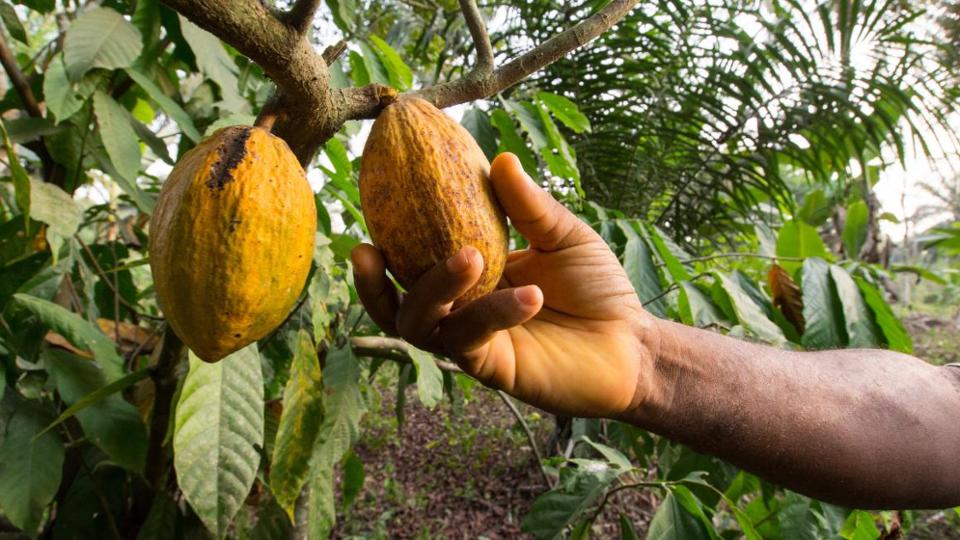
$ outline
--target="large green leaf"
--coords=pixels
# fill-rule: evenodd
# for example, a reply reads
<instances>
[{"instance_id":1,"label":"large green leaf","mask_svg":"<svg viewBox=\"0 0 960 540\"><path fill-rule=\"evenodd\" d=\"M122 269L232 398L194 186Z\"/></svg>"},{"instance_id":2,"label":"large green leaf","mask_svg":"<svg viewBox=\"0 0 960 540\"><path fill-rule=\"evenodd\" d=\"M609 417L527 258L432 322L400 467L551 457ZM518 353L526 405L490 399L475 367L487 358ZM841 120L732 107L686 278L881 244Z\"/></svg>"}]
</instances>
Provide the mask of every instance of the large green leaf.
<instances>
[{"instance_id":1,"label":"large green leaf","mask_svg":"<svg viewBox=\"0 0 960 540\"><path fill-rule=\"evenodd\" d=\"M777 256L795 258L818 257L824 259L830 258L826 248L816 229L802 221L794 220L784 224L778 235L776 252ZM801 264L791 261L783 261L780 264L793 274Z\"/></svg>"},{"instance_id":2,"label":"large green leaf","mask_svg":"<svg viewBox=\"0 0 960 540\"><path fill-rule=\"evenodd\" d=\"M29 223L31 203L31 185L30 178L20 162L18 157L15 152L4 122L0 119L0 134L2 134L4 147L6 151L8 168L10 168L11 176L15 191L15 200L23 215L25 227L29 229Z\"/></svg>"},{"instance_id":3,"label":"large green leaf","mask_svg":"<svg viewBox=\"0 0 960 540\"><path fill-rule=\"evenodd\" d=\"M549 110L553 116L559 120L570 129L577 133L589 132L591 128L589 119L579 110L575 103L563 96L546 92L538 92L536 96Z\"/></svg>"},{"instance_id":4,"label":"large green leaf","mask_svg":"<svg viewBox=\"0 0 960 540\"><path fill-rule=\"evenodd\" d=\"M104 450L113 462L133 472L142 472L147 452L147 433L136 408L116 393L111 394L76 413L86 438ZM94 363L63 350L49 348L43 356L45 366L54 379L61 398L68 406L77 403L105 386L107 382L102 370Z\"/></svg>"},{"instance_id":5,"label":"large green leaf","mask_svg":"<svg viewBox=\"0 0 960 540\"><path fill-rule=\"evenodd\" d=\"M68 78L62 55L58 54L52 58L44 75L43 90L46 106L53 115L58 123L71 116L82 108L84 96L80 94Z\"/></svg>"},{"instance_id":6,"label":"large green leaf","mask_svg":"<svg viewBox=\"0 0 960 540\"><path fill-rule=\"evenodd\" d=\"M730 323L723 314L714 304L711 298L691 282L684 281L680 283L679 306L680 315L684 324L702 328L716 325L725 326Z\"/></svg>"},{"instance_id":7,"label":"large green leaf","mask_svg":"<svg viewBox=\"0 0 960 540\"><path fill-rule=\"evenodd\" d=\"M13 6L3 0L0 4L0 18L7 30L13 38L29 46L29 40L26 31Z\"/></svg>"},{"instance_id":8,"label":"large green leaf","mask_svg":"<svg viewBox=\"0 0 960 540\"><path fill-rule=\"evenodd\" d=\"M173 442L174 462L178 483L188 502L211 533L220 539L224 536L231 521L250 491L260 463L259 447L263 444L263 384L260 358L254 343L216 363L205 363L190 352L189 371L183 383L176 410Z\"/></svg>"},{"instance_id":9,"label":"large green leaf","mask_svg":"<svg viewBox=\"0 0 960 540\"><path fill-rule=\"evenodd\" d=\"M913 344L909 334L883 297L881 292L872 284L859 276L854 276L855 281L868 305L874 314L876 322L883 334L886 343L890 349L910 354L913 353Z\"/></svg>"},{"instance_id":10,"label":"large green leaf","mask_svg":"<svg viewBox=\"0 0 960 540\"><path fill-rule=\"evenodd\" d=\"M805 260L803 264L802 279L803 314L806 324L802 340L803 346L809 349L827 349L844 347L848 341L843 322L843 313L830 278L830 266L823 259L812 257Z\"/></svg>"},{"instance_id":11,"label":"large green leaf","mask_svg":"<svg viewBox=\"0 0 960 540\"><path fill-rule=\"evenodd\" d=\"M844 250L848 258L853 259L858 259L863 245L867 238L868 232L869 210L865 202L861 200L858 200L847 207L846 219L842 235Z\"/></svg>"},{"instance_id":12,"label":"large green leaf","mask_svg":"<svg viewBox=\"0 0 960 540\"><path fill-rule=\"evenodd\" d=\"M623 266L641 301L646 309L660 317L665 317L667 308L663 298L663 290L660 280L659 273L655 265L648 247L629 222L618 220L618 224L627 239L623 252Z\"/></svg>"},{"instance_id":13,"label":"large green leaf","mask_svg":"<svg viewBox=\"0 0 960 540\"><path fill-rule=\"evenodd\" d=\"M31 190L30 215L35 219L48 225L45 235L50 246L54 265L57 262L60 249L64 242L76 233L83 218L83 209L75 202L71 196L54 184L31 179Z\"/></svg>"},{"instance_id":14,"label":"large green leaf","mask_svg":"<svg viewBox=\"0 0 960 540\"><path fill-rule=\"evenodd\" d=\"M785 344L787 340L781 328L771 320L759 305L751 298L750 294L741 287L739 280L725 273L715 272L714 275L728 296L739 323L757 337L765 341L776 344Z\"/></svg>"},{"instance_id":15,"label":"large green leaf","mask_svg":"<svg viewBox=\"0 0 960 540\"><path fill-rule=\"evenodd\" d=\"M442 372L436 364L433 355L410 346L409 353L416 369L416 379L418 396L422 404L428 408L432 408L443 399L443 376Z\"/></svg>"},{"instance_id":16,"label":"large green leaf","mask_svg":"<svg viewBox=\"0 0 960 540\"><path fill-rule=\"evenodd\" d=\"M308 477L310 460L320 428L324 421L323 392L322 374L313 341L309 333L301 329L297 334L297 344L296 353L290 368L290 375L284 390L283 409L273 449L270 472L270 487L275 498L293 523L295 504Z\"/></svg>"},{"instance_id":17,"label":"large green leaf","mask_svg":"<svg viewBox=\"0 0 960 540\"><path fill-rule=\"evenodd\" d=\"M534 502L529 512L524 518L522 524L523 531L533 535L537 539L551 539L559 537L566 527L575 522L580 515L595 502L618 477L628 471L603 461L579 459L574 461L578 465L575 469L565 468L561 470L561 481L558 487L539 496Z\"/></svg>"},{"instance_id":18,"label":"large green leaf","mask_svg":"<svg viewBox=\"0 0 960 540\"><path fill-rule=\"evenodd\" d=\"M329 351L323 373L325 394L324 405L326 413L316 449L310 463L312 478L310 483L309 520L310 538L325 538L334 524L335 516L334 509L333 468L345 456L359 436L361 419L367 407L358 385L360 374L359 365L348 343L347 345Z\"/></svg>"},{"instance_id":19,"label":"large green leaf","mask_svg":"<svg viewBox=\"0 0 960 540\"><path fill-rule=\"evenodd\" d=\"M177 124L186 136L195 142L199 142L201 136L194 125L191 117L174 101L169 97L147 76L132 68L126 70L127 75L149 95L151 99L157 102L160 106Z\"/></svg>"},{"instance_id":20,"label":"large green leaf","mask_svg":"<svg viewBox=\"0 0 960 540\"><path fill-rule=\"evenodd\" d=\"M519 159L523 167L524 171L535 177L537 170L537 163L535 158L526 144L518 133L513 120L503 109L495 109L491 114L491 123L498 130L500 138L497 152L510 152L516 155Z\"/></svg>"},{"instance_id":21,"label":"large green leaf","mask_svg":"<svg viewBox=\"0 0 960 540\"><path fill-rule=\"evenodd\" d=\"M678 500L675 494L671 491L661 503L650 523L647 534L647 540L696 540L700 539L707 540L711 538L708 532L698 517L688 511Z\"/></svg>"},{"instance_id":22,"label":"large green leaf","mask_svg":"<svg viewBox=\"0 0 960 540\"><path fill-rule=\"evenodd\" d=\"M179 19L182 35L189 45L195 56L198 67L207 77L219 86L223 100L228 110L234 112L240 112L248 107L245 100L239 92L238 87L237 67L218 38L189 21L185 16L179 14Z\"/></svg>"},{"instance_id":23,"label":"large green leaf","mask_svg":"<svg viewBox=\"0 0 960 540\"><path fill-rule=\"evenodd\" d=\"M493 160L497 152L497 145L496 134L491 123L490 119L485 112L475 106L464 112L461 123L471 134L485 154L488 160Z\"/></svg>"},{"instance_id":24,"label":"large green leaf","mask_svg":"<svg viewBox=\"0 0 960 540\"><path fill-rule=\"evenodd\" d=\"M46 507L52 500L60 483L64 456L64 447L56 433L48 432L35 438L49 421L51 416L37 401L21 401L16 404L12 417L6 424L6 432L0 448L0 508L8 520L25 531L34 534Z\"/></svg>"},{"instance_id":25,"label":"large green leaf","mask_svg":"<svg viewBox=\"0 0 960 540\"><path fill-rule=\"evenodd\" d=\"M14 300L37 316L43 324L64 337L79 349L91 351L99 364L108 382L124 376L123 360L117 352L113 343L102 333L98 327L63 307L49 301L22 293L13 295Z\"/></svg>"},{"instance_id":26,"label":"large green leaf","mask_svg":"<svg viewBox=\"0 0 960 540\"><path fill-rule=\"evenodd\" d=\"M142 43L139 31L120 14L111 8L99 7L85 12L71 24L66 34L63 48L66 71L71 80L77 81L88 71L93 68L115 69L129 66L139 55L142 49Z\"/></svg>"},{"instance_id":27,"label":"large green leaf","mask_svg":"<svg viewBox=\"0 0 960 540\"><path fill-rule=\"evenodd\" d=\"M99 133L105 149L110 160L121 177L128 182L135 183L140 169L140 149L137 136L129 121L129 113L111 97L102 91L96 91L93 96L94 110L96 114Z\"/></svg>"},{"instance_id":28,"label":"large green leaf","mask_svg":"<svg viewBox=\"0 0 960 540\"><path fill-rule=\"evenodd\" d=\"M383 39L375 35L371 35L369 38L376 50L377 55L388 74L391 86L398 90L403 91L410 89L413 83L413 74L409 66L407 66L400 55Z\"/></svg>"},{"instance_id":29,"label":"large green leaf","mask_svg":"<svg viewBox=\"0 0 960 540\"><path fill-rule=\"evenodd\" d=\"M830 274L836 289L837 295L842 309L846 333L849 339L846 345L850 347L863 348L876 347L884 342L879 330L873 321L873 317L860 292L852 276L843 268L837 265L830 265Z\"/></svg>"}]
</instances>

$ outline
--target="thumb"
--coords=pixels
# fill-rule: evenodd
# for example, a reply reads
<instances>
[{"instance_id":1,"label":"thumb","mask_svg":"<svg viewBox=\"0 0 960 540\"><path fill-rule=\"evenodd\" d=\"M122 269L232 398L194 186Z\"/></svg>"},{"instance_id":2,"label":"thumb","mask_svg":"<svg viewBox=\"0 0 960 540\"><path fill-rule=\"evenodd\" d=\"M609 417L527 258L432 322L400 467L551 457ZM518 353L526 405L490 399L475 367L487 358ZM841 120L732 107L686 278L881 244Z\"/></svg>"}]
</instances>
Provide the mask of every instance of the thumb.
<instances>
[{"instance_id":1,"label":"thumb","mask_svg":"<svg viewBox=\"0 0 960 540\"><path fill-rule=\"evenodd\" d=\"M518 158L513 153L500 153L491 164L490 177L496 195L512 224L530 243L532 247L546 251L555 251L591 240L593 231L547 192L534 183L530 176L525 173Z\"/></svg>"}]
</instances>

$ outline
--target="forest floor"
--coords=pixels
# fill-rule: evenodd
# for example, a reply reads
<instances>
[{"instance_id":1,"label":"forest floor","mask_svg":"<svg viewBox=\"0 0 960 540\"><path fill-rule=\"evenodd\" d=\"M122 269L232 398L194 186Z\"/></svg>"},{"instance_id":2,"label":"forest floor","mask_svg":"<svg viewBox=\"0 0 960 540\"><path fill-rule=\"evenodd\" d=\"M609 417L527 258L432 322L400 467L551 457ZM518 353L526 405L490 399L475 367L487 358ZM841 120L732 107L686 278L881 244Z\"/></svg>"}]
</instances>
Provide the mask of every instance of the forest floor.
<instances>
[{"instance_id":1,"label":"forest floor","mask_svg":"<svg viewBox=\"0 0 960 540\"><path fill-rule=\"evenodd\" d=\"M396 385L378 376L380 414L366 414L363 436L354 450L364 465L365 478L362 491L347 512L339 516L334 538L396 538L401 539L446 538L483 539L530 538L521 533L521 522L536 497L547 489L527 439L513 415L495 393L478 386L467 392L467 404L455 406L446 400L430 411L419 403L414 386L406 389L405 421L399 429L396 414ZM913 309L899 313L914 340L916 354L937 364L960 362L960 319L950 314ZM618 538L618 513L626 513L642 537L657 505L656 493L630 490L613 502L598 522L594 538ZM915 512L908 540L960 540L960 516L947 512ZM517 402L541 449L553 430L552 417Z\"/></svg>"}]
</instances>

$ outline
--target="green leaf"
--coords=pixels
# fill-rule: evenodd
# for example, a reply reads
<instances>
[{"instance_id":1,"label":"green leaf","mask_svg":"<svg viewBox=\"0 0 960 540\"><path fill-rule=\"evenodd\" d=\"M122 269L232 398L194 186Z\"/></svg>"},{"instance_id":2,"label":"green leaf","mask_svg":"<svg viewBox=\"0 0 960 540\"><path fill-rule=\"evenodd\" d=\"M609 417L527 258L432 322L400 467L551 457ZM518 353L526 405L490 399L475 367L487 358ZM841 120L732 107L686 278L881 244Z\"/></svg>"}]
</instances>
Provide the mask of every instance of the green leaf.
<instances>
[{"instance_id":1,"label":"green leaf","mask_svg":"<svg viewBox=\"0 0 960 540\"><path fill-rule=\"evenodd\" d=\"M94 158L101 169L109 175L135 203L139 210L147 214L152 214L155 204L155 199L150 195L140 189L136 182L136 177L129 178L120 173L115 166L109 155L104 152L101 148L94 148L92 153ZM139 154L139 145L137 145L137 150Z\"/></svg>"},{"instance_id":2,"label":"green leaf","mask_svg":"<svg viewBox=\"0 0 960 540\"><path fill-rule=\"evenodd\" d=\"M21 144L38 140L42 137L54 135L60 131L51 118L38 118L26 116L18 118L6 120L5 122L11 142L15 144Z\"/></svg>"},{"instance_id":3,"label":"green leaf","mask_svg":"<svg viewBox=\"0 0 960 540\"><path fill-rule=\"evenodd\" d=\"M129 77L148 94L150 98L158 104L176 123L184 134L191 140L195 142L199 142L201 138L201 134L197 130L193 123L192 119L186 111L170 98L147 76L132 68L127 68L126 72Z\"/></svg>"},{"instance_id":4,"label":"green leaf","mask_svg":"<svg viewBox=\"0 0 960 540\"><path fill-rule=\"evenodd\" d=\"M434 357L429 353L422 351L411 346L408 351L416 369L416 379L418 396L422 404L428 408L432 408L443 399L443 377L442 372L436 364Z\"/></svg>"},{"instance_id":5,"label":"green leaf","mask_svg":"<svg viewBox=\"0 0 960 540\"><path fill-rule=\"evenodd\" d=\"M619 516L620 540L640 540L637 532L629 517L622 513Z\"/></svg>"},{"instance_id":6,"label":"green leaf","mask_svg":"<svg viewBox=\"0 0 960 540\"><path fill-rule=\"evenodd\" d=\"M120 14L109 8L102 7L89 10L80 15L70 26L67 31L63 47L66 72L71 80L79 81L86 72L93 68L113 69L127 67L139 56L142 49L142 42L140 32Z\"/></svg>"},{"instance_id":7,"label":"green leaf","mask_svg":"<svg viewBox=\"0 0 960 540\"><path fill-rule=\"evenodd\" d=\"M313 341L309 333L302 329L298 331L296 353L290 368L290 375L283 394L283 410L273 450L270 473L270 488L279 505L283 508L292 522L294 521L294 507L304 485L308 479L310 457L313 451L321 425L324 421L323 392L322 374Z\"/></svg>"},{"instance_id":8,"label":"green leaf","mask_svg":"<svg viewBox=\"0 0 960 540\"><path fill-rule=\"evenodd\" d=\"M812 257L804 260L801 285L803 302L803 313L806 325L802 340L803 346L809 349L828 349L844 347L847 342L846 332L843 324L842 311L831 280L829 265L823 259Z\"/></svg>"},{"instance_id":9,"label":"green leaf","mask_svg":"<svg viewBox=\"0 0 960 540\"><path fill-rule=\"evenodd\" d=\"M865 202L861 200L858 200L847 207L847 213L842 238L845 252L848 258L853 259L858 259L861 250L866 240L868 233L869 210Z\"/></svg>"},{"instance_id":10,"label":"green leaf","mask_svg":"<svg viewBox=\"0 0 960 540\"><path fill-rule=\"evenodd\" d=\"M110 96L101 91L96 91L93 96L94 110L96 114L99 131L105 150L116 170L124 180L135 184L140 167L140 150L137 136L130 123L128 112Z\"/></svg>"},{"instance_id":11,"label":"green leaf","mask_svg":"<svg viewBox=\"0 0 960 540\"><path fill-rule=\"evenodd\" d=\"M113 462L133 472L142 472L147 453L147 432L136 408L116 393L137 380L146 378L145 370L117 380L108 385L103 373L97 364L60 349L48 349L43 353L44 364L55 381L59 394L65 403L72 406L81 405L72 411L77 416L86 438L105 451Z\"/></svg>"},{"instance_id":12,"label":"green leaf","mask_svg":"<svg viewBox=\"0 0 960 540\"><path fill-rule=\"evenodd\" d=\"M13 295L14 300L37 316L44 325L66 338L72 344L79 349L91 351L102 369L107 381L114 381L124 375L123 360L117 352L113 343L100 330L97 326L85 320L78 315L52 302L22 293Z\"/></svg>"},{"instance_id":13,"label":"green leaf","mask_svg":"<svg viewBox=\"0 0 960 540\"><path fill-rule=\"evenodd\" d=\"M692 283L684 281L680 283L681 287L679 297L680 311L684 324L701 328L717 325L726 326L729 322L723 314L714 304L710 297Z\"/></svg>"},{"instance_id":14,"label":"green leaf","mask_svg":"<svg viewBox=\"0 0 960 540\"><path fill-rule=\"evenodd\" d=\"M913 347L911 337L876 287L861 277L854 276L855 281L864 297L864 299L873 312L877 324L883 333L886 343L890 349L909 354L913 354Z\"/></svg>"},{"instance_id":15,"label":"green leaf","mask_svg":"<svg viewBox=\"0 0 960 540\"><path fill-rule=\"evenodd\" d=\"M55 0L15 0L15 3L24 5L33 10L42 13L48 13L54 10L56 4Z\"/></svg>"},{"instance_id":16,"label":"green leaf","mask_svg":"<svg viewBox=\"0 0 960 540\"><path fill-rule=\"evenodd\" d=\"M365 86L371 83L371 75L366 66L362 55L354 51L350 51L348 55L349 62L351 69L351 78L356 86Z\"/></svg>"},{"instance_id":17,"label":"green leaf","mask_svg":"<svg viewBox=\"0 0 960 540\"><path fill-rule=\"evenodd\" d=\"M365 42L360 41L358 45L362 53L363 64L370 78L370 82L374 82L390 86L392 86L391 75L380 59L380 53Z\"/></svg>"},{"instance_id":18,"label":"green leaf","mask_svg":"<svg viewBox=\"0 0 960 540\"><path fill-rule=\"evenodd\" d=\"M543 105L538 105L534 108L539 114L541 123L550 145L539 148L541 155L552 173L560 177L572 179L576 190L579 196L583 197L584 193L580 185L580 176L576 160L576 153L563 136Z\"/></svg>"},{"instance_id":19,"label":"green leaf","mask_svg":"<svg viewBox=\"0 0 960 540\"><path fill-rule=\"evenodd\" d=\"M898 273L911 273L915 274L920 278L930 281L937 284L946 286L948 283L945 278L924 267L915 265L891 265L889 269L893 272Z\"/></svg>"},{"instance_id":20,"label":"green leaf","mask_svg":"<svg viewBox=\"0 0 960 540\"><path fill-rule=\"evenodd\" d=\"M797 257L801 258L812 257L819 257L823 259L830 259L826 248L816 229L801 221L794 220L784 224L778 235L777 242L776 255L782 257ZM799 263L783 260L780 264L792 274L800 267Z\"/></svg>"},{"instance_id":21,"label":"green leaf","mask_svg":"<svg viewBox=\"0 0 960 540\"><path fill-rule=\"evenodd\" d=\"M46 426L41 434L47 432L71 417L88 408L101 402L110 396L122 391L136 383L149 377L151 371L147 368L145 368L124 376L114 381L97 388L81 398L77 399L50 424Z\"/></svg>"},{"instance_id":22,"label":"green leaf","mask_svg":"<svg viewBox=\"0 0 960 540\"><path fill-rule=\"evenodd\" d=\"M353 172L353 168L347 152L346 148L340 140L335 137L328 140L325 144L324 149L327 156L330 160L336 174L345 179L352 179Z\"/></svg>"},{"instance_id":23,"label":"green leaf","mask_svg":"<svg viewBox=\"0 0 960 540\"><path fill-rule=\"evenodd\" d=\"M618 220L618 225L625 235L627 240L623 253L623 266L641 301L646 309L660 317L665 317L667 309L662 297L663 292L658 271L651 256L650 250L644 241L637 233L629 222Z\"/></svg>"},{"instance_id":24,"label":"green leaf","mask_svg":"<svg viewBox=\"0 0 960 540\"><path fill-rule=\"evenodd\" d=\"M352 348L348 344L329 351L323 375L325 389L324 404L326 413L319 437L320 442L311 460L310 500L308 507L308 521L311 538L325 538L335 523L333 478L333 468L350 449L359 437L360 421L367 407L359 389L358 380L360 376L359 364L353 354Z\"/></svg>"},{"instance_id":25,"label":"green leaf","mask_svg":"<svg viewBox=\"0 0 960 540\"><path fill-rule=\"evenodd\" d=\"M830 266L830 274L837 292L843 314L846 333L849 339L846 345L853 348L869 348L876 347L882 344L883 340L879 330L873 322L872 315L851 275L843 268L835 264Z\"/></svg>"},{"instance_id":26,"label":"green leaf","mask_svg":"<svg viewBox=\"0 0 960 540\"><path fill-rule=\"evenodd\" d=\"M476 107L472 107L465 112L461 120L461 124L469 131L484 153L488 160L492 161L495 157L497 153L497 145L496 134L491 123L490 119L485 112Z\"/></svg>"},{"instance_id":27,"label":"green leaf","mask_svg":"<svg viewBox=\"0 0 960 540\"><path fill-rule=\"evenodd\" d=\"M716 279L728 296L739 323L757 337L772 344L784 344L787 340L781 328L774 323L741 285L739 280L727 274L719 272L713 272Z\"/></svg>"},{"instance_id":28,"label":"green leaf","mask_svg":"<svg viewBox=\"0 0 960 540\"><path fill-rule=\"evenodd\" d=\"M0 17L11 36L13 38L28 46L29 42L27 34L13 6L4 1L0 3Z\"/></svg>"},{"instance_id":29,"label":"green leaf","mask_svg":"<svg viewBox=\"0 0 960 540\"><path fill-rule=\"evenodd\" d=\"M239 92L238 85L237 68L231 56L227 53L219 39L191 22L182 15L178 15L182 34L195 55L198 68L220 88L222 98L226 105L228 110L232 112L240 112L249 106Z\"/></svg>"},{"instance_id":30,"label":"green leaf","mask_svg":"<svg viewBox=\"0 0 960 540\"><path fill-rule=\"evenodd\" d=\"M0 448L0 505L6 518L16 526L34 535L46 507L52 501L60 483L64 458L64 447L57 434L50 432L33 439L49 421L50 415L37 401L20 401L6 425L6 433Z\"/></svg>"},{"instance_id":31,"label":"green leaf","mask_svg":"<svg viewBox=\"0 0 960 540\"><path fill-rule=\"evenodd\" d=\"M875 540L881 537L880 531L876 526L873 515L868 512L860 510L854 510L847 518L841 530L841 536L847 540Z\"/></svg>"},{"instance_id":32,"label":"green leaf","mask_svg":"<svg viewBox=\"0 0 960 540\"><path fill-rule=\"evenodd\" d=\"M789 491L785 495L779 514L780 526L784 538L803 540L818 540L819 536L815 518L811 509L811 499Z\"/></svg>"},{"instance_id":33,"label":"green leaf","mask_svg":"<svg viewBox=\"0 0 960 540\"><path fill-rule=\"evenodd\" d=\"M685 258L690 258L682 249L654 225L649 228L649 236L657 252L664 263L673 280L677 282L688 281L692 278L687 268L680 261L680 257Z\"/></svg>"},{"instance_id":34,"label":"green leaf","mask_svg":"<svg viewBox=\"0 0 960 540\"><path fill-rule=\"evenodd\" d=\"M711 537L698 517L690 513L677 499L675 494L672 490L661 503L650 523L647 534L647 540L709 540Z\"/></svg>"},{"instance_id":35,"label":"green leaf","mask_svg":"<svg viewBox=\"0 0 960 540\"><path fill-rule=\"evenodd\" d=\"M25 228L29 230L30 211L31 203L31 185L30 178L20 162L18 157L15 152L4 122L0 120L0 132L2 132L3 140L8 160L7 164L10 169L15 192L15 200L23 215L24 219Z\"/></svg>"},{"instance_id":36,"label":"green leaf","mask_svg":"<svg viewBox=\"0 0 960 540\"><path fill-rule=\"evenodd\" d=\"M47 224L46 239L50 245L54 265L57 261L60 249L64 241L70 238L76 233L83 218L83 209L74 201L72 197L54 184L31 179L31 190L30 213L33 219Z\"/></svg>"},{"instance_id":37,"label":"green leaf","mask_svg":"<svg viewBox=\"0 0 960 540\"><path fill-rule=\"evenodd\" d=\"M546 92L538 92L536 96L549 110L553 116L562 122L563 124L576 133L590 132L591 128L589 120L579 109L575 103L565 97L559 95Z\"/></svg>"},{"instance_id":38,"label":"green leaf","mask_svg":"<svg viewBox=\"0 0 960 540\"><path fill-rule=\"evenodd\" d=\"M405 91L411 88L413 81L413 73L400 56L388 43L376 35L372 35L368 38L375 48L381 63L387 71L390 83L394 88L401 91Z\"/></svg>"},{"instance_id":39,"label":"green leaf","mask_svg":"<svg viewBox=\"0 0 960 540\"><path fill-rule=\"evenodd\" d=\"M47 70L44 75L43 90L46 106L59 123L73 115L83 107L83 98L74 87L73 83L68 78L62 55L58 54L52 58Z\"/></svg>"},{"instance_id":40,"label":"green leaf","mask_svg":"<svg viewBox=\"0 0 960 540\"><path fill-rule=\"evenodd\" d=\"M818 227L824 224L826 220L830 217L833 211L833 205L822 189L817 189L805 195L802 207L799 209L797 217L813 227Z\"/></svg>"},{"instance_id":41,"label":"green leaf","mask_svg":"<svg viewBox=\"0 0 960 540\"><path fill-rule=\"evenodd\" d=\"M495 109L491 114L491 123L498 130L500 137L497 152L510 152L514 154L519 158L525 172L530 175L535 177L537 172L537 164L536 159L517 131L513 119L502 109Z\"/></svg>"},{"instance_id":42,"label":"green leaf","mask_svg":"<svg viewBox=\"0 0 960 540\"><path fill-rule=\"evenodd\" d=\"M254 343L216 363L205 363L190 352L189 371L184 380L176 410L173 442L175 470L178 482L188 502L211 533L220 539L225 535L230 522L246 498L254 481L260 462L259 446L263 444L263 384L260 358Z\"/></svg>"},{"instance_id":43,"label":"green leaf","mask_svg":"<svg viewBox=\"0 0 960 540\"><path fill-rule=\"evenodd\" d=\"M140 140L159 158L169 165L175 165L174 160L170 157L166 142L155 134L151 129L131 116L130 121L132 127Z\"/></svg>"},{"instance_id":44,"label":"green leaf","mask_svg":"<svg viewBox=\"0 0 960 540\"><path fill-rule=\"evenodd\" d=\"M618 477L625 472L623 469L610 467L606 462L590 460L576 460L579 466L573 470L567 468L561 470L561 481L559 486L537 498L522 523L522 530L533 535L536 539L550 539L557 538L567 526L575 522L582 513L593 504Z\"/></svg>"},{"instance_id":45,"label":"green leaf","mask_svg":"<svg viewBox=\"0 0 960 540\"><path fill-rule=\"evenodd\" d=\"M355 453L351 452L344 462L344 466L342 488L343 492L341 502L344 508L349 508L355 500L362 488L365 480L365 475L362 461L357 457Z\"/></svg>"},{"instance_id":46,"label":"green leaf","mask_svg":"<svg viewBox=\"0 0 960 540\"><path fill-rule=\"evenodd\" d=\"M138 532L137 540L169 540L171 532L176 530L178 511L176 502L168 495L163 491L157 491L153 497L153 501L148 514Z\"/></svg>"}]
</instances>

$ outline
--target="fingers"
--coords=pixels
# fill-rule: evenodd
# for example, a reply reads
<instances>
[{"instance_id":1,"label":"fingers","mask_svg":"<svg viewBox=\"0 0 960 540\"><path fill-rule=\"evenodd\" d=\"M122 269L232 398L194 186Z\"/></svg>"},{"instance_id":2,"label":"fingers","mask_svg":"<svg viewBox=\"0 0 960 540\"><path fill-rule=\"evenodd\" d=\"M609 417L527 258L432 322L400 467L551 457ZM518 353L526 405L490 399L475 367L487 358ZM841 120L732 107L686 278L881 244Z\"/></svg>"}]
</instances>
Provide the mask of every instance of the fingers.
<instances>
[{"instance_id":1,"label":"fingers","mask_svg":"<svg viewBox=\"0 0 960 540\"><path fill-rule=\"evenodd\" d=\"M401 336L418 347L426 349L435 349L437 344L431 341L439 322L450 312L452 303L474 285L479 278L483 268L483 257L476 248L466 247L446 261L436 265L423 276L410 288L399 309L396 325Z\"/></svg>"},{"instance_id":2,"label":"fingers","mask_svg":"<svg viewBox=\"0 0 960 540\"><path fill-rule=\"evenodd\" d=\"M385 333L397 335L396 318L398 307L398 297L397 292L393 284L386 275L385 261L381 253L374 246L367 244L360 244L351 251L356 289L359 297L370 316Z\"/></svg>"},{"instance_id":3,"label":"fingers","mask_svg":"<svg viewBox=\"0 0 960 540\"><path fill-rule=\"evenodd\" d=\"M532 247L546 251L554 251L592 240L594 235L591 229L545 191L535 184L523 170L518 158L510 153L502 153L496 157L491 165L490 177L497 197L514 226L530 243Z\"/></svg>"},{"instance_id":4,"label":"fingers","mask_svg":"<svg viewBox=\"0 0 960 540\"><path fill-rule=\"evenodd\" d=\"M528 321L539 312L543 304L543 294L536 284L522 287L499 290L472 302L450 314L440 322L440 337L446 351L458 355L472 351L486 344L496 332L508 329Z\"/></svg>"}]
</instances>

